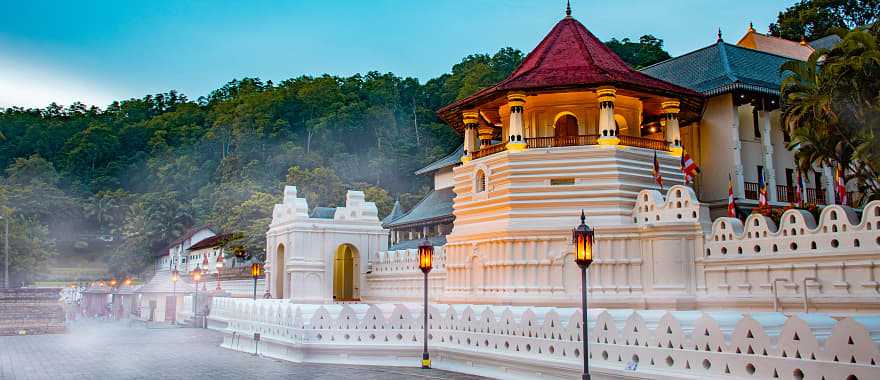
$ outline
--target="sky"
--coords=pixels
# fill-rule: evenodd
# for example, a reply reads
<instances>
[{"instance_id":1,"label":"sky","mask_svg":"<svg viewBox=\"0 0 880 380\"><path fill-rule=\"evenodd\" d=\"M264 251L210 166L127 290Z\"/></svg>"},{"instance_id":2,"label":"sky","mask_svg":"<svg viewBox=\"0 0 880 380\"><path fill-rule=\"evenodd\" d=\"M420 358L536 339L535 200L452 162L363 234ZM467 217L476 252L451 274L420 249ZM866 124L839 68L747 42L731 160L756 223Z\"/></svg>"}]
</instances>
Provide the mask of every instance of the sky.
<instances>
[{"instance_id":1,"label":"sky","mask_svg":"<svg viewBox=\"0 0 880 380\"><path fill-rule=\"evenodd\" d=\"M65 105L78 101L103 108L112 101L176 90L195 100L235 78L256 77L277 82L294 76L323 74L350 75L374 70L418 78L422 83L447 72L467 54L492 53L508 45L528 53L564 15L565 0L386 0L282 1L264 0L242 1L155 0L145 1L29 1L6 1L0 14L0 107L43 107L53 102ZM727 42L736 43L752 21L758 31L764 32L780 11L793 4L795 0L639 0L617 1L572 0L573 15L602 40L632 38L649 33L664 40L665 47L674 57L713 43L720 27Z\"/></svg>"}]
</instances>

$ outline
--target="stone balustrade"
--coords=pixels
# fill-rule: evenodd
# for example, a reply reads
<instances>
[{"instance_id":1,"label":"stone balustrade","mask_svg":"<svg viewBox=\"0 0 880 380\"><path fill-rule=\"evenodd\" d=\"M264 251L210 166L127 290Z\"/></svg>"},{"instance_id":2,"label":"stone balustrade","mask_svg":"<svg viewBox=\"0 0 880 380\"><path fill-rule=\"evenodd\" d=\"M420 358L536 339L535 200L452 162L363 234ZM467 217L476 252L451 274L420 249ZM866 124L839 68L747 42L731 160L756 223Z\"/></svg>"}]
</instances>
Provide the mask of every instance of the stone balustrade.
<instances>
[{"instance_id":1,"label":"stone balustrade","mask_svg":"<svg viewBox=\"0 0 880 380\"><path fill-rule=\"evenodd\" d=\"M592 372L595 379L692 379L697 377L743 379L880 379L878 342L880 338L880 317L853 317L837 320L825 314L787 314L768 312L758 313L591 309L589 315L589 347ZM215 298L209 323L225 332L223 347L292 361L417 366L422 344L422 310L419 304L294 304L284 300L258 300ZM577 308L519 307L458 304L430 306L429 341L434 367L506 379L547 378L576 378L582 365L581 314Z\"/></svg>"},{"instance_id":2,"label":"stone balustrade","mask_svg":"<svg viewBox=\"0 0 880 380\"><path fill-rule=\"evenodd\" d=\"M418 249L406 249L379 252L371 258L366 278L368 286L361 298L369 302L392 301L414 302L423 298L424 276L418 266ZM435 299L443 293L446 277L446 253L443 246L434 246L433 268L429 276L430 298Z\"/></svg>"}]
</instances>

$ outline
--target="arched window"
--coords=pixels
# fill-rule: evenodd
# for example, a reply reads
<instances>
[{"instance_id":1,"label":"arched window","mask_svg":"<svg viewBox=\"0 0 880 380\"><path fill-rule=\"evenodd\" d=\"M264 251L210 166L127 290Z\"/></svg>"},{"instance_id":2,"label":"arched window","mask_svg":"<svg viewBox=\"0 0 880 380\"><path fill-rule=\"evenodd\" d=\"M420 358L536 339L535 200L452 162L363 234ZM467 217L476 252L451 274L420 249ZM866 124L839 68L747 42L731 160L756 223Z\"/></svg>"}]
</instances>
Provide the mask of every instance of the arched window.
<instances>
[{"instance_id":1,"label":"arched window","mask_svg":"<svg viewBox=\"0 0 880 380\"><path fill-rule=\"evenodd\" d=\"M475 186L474 192L477 193L485 192L487 188L487 184L488 180L483 170L478 170L476 173L474 186Z\"/></svg>"}]
</instances>

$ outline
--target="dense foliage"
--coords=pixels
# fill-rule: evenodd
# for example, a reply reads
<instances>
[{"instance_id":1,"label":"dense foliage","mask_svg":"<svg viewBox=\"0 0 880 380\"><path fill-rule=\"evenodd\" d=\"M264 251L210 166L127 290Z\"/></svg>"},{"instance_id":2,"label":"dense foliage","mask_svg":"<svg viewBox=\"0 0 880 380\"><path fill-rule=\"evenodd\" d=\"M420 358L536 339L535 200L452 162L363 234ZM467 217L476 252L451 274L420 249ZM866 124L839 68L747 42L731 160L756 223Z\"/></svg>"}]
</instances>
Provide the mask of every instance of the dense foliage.
<instances>
[{"instance_id":1,"label":"dense foliage","mask_svg":"<svg viewBox=\"0 0 880 380\"><path fill-rule=\"evenodd\" d=\"M833 34L843 34L857 27L867 27L877 22L880 15L880 0L801 0L794 5L779 13L776 23L770 24L770 33L775 36L795 41L805 38L809 41L815 40Z\"/></svg>"},{"instance_id":2,"label":"dense foliage","mask_svg":"<svg viewBox=\"0 0 880 380\"><path fill-rule=\"evenodd\" d=\"M823 164L846 169L847 180L855 180L861 193L875 196L880 193L880 118L880 61L880 28L876 25L866 30L855 30L846 34L842 42L832 49L815 52L807 62L793 61L783 66L786 76L782 85L783 110L782 121L792 129L792 138L789 148L793 150L799 165L804 171L814 164ZM862 203L869 198L863 196Z\"/></svg>"},{"instance_id":3,"label":"dense foliage","mask_svg":"<svg viewBox=\"0 0 880 380\"><path fill-rule=\"evenodd\" d=\"M60 250L65 259L80 256L104 260L116 274L134 273L146 267L154 254L191 226L209 224L218 232L241 232L245 252L262 254L273 205L279 202L283 184L297 185L311 207L342 205L346 188L364 189L368 200L376 202L381 216L389 213L396 198L408 209L431 188L431 178L415 177L413 171L451 152L460 142L460 137L438 120L435 110L506 78L524 59L521 51L506 47L493 54L468 55L448 73L421 84L415 79L375 72L351 76L304 76L273 84L253 77L235 80L195 102L176 91L113 103L103 110L76 103L66 108L53 104L43 109L0 109L0 167L8 168L0 188L16 227L12 256L32 261L13 260L14 273L39 273L43 268L32 266L34 260L55 256ZM640 43L612 40L609 45L636 67L667 57L658 39L645 35Z\"/></svg>"},{"instance_id":4,"label":"dense foliage","mask_svg":"<svg viewBox=\"0 0 880 380\"><path fill-rule=\"evenodd\" d=\"M627 38L620 40L614 38L605 44L610 48L633 68L638 69L663 61L672 57L663 48L663 41L651 35L643 35L638 42L633 42Z\"/></svg>"}]
</instances>

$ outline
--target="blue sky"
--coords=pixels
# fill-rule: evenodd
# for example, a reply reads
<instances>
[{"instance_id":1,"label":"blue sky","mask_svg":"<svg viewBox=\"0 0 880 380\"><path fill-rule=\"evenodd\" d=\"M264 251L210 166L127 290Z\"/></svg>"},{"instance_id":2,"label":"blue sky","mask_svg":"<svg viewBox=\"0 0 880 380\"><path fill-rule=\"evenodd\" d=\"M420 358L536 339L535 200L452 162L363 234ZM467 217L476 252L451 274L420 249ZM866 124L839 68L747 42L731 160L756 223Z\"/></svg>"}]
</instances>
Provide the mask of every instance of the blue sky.
<instances>
[{"instance_id":1,"label":"blue sky","mask_svg":"<svg viewBox=\"0 0 880 380\"><path fill-rule=\"evenodd\" d=\"M492 53L507 45L529 52L563 15L564 0L483 0L269 1L194 1L176 0L126 1L12 1L6 3L0 13L0 108L14 105L43 107L52 100L65 105L77 100L103 107L111 101L175 89L195 99L235 78L253 76L277 81L296 76L327 73L344 75L375 70L420 78L422 82L446 72L465 55L480 52ZM662 39L673 56L711 44L720 26L727 41L735 43L752 21L761 32L794 0L639 0L619 1L573 0L573 15L602 40L652 34Z\"/></svg>"}]
</instances>

